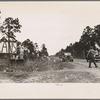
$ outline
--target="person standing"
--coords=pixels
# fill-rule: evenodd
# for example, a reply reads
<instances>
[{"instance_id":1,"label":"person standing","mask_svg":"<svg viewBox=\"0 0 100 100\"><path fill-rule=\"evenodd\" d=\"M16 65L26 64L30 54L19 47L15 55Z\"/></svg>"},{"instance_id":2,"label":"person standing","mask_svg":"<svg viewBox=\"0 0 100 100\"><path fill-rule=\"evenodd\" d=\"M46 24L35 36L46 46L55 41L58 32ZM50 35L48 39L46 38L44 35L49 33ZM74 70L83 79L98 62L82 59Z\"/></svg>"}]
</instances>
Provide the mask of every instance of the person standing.
<instances>
[{"instance_id":1,"label":"person standing","mask_svg":"<svg viewBox=\"0 0 100 100\"><path fill-rule=\"evenodd\" d=\"M98 67L95 61L95 56L94 58L95 52L93 48L94 47L90 47L90 49L87 55L87 57L89 61L89 68L91 68L91 63L93 62L96 68Z\"/></svg>"}]
</instances>

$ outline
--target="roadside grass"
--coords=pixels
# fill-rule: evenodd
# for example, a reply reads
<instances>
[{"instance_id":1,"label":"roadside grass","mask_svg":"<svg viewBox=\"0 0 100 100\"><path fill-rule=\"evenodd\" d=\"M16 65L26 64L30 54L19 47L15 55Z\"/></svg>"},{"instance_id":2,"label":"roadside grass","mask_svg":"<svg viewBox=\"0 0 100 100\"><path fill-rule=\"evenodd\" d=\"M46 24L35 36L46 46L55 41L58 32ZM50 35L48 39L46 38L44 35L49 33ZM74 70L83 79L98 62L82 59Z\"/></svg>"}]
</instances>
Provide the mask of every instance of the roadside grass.
<instances>
[{"instance_id":1,"label":"roadside grass","mask_svg":"<svg viewBox=\"0 0 100 100\"><path fill-rule=\"evenodd\" d=\"M52 57L50 58L45 58L41 60L35 59L37 60L31 61L33 60L27 60L24 65L25 66L21 65L17 66L13 66L13 72L6 72L0 71L0 82L4 82L6 81L1 81L4 80L10 79L7 82L11 82L10 81L15 83L33 83L31 82L36 83L99 83L100 81L100 77L93 76L95 75L89 72L79 71L75 70L74 71L75 67L72 63L68 62L62 62L57 58Z\"/></svg>"},{"instance_id":2,"label":"roadside grass","mask_svg":"<svg viewBox=\"0 0 100 100\"><path fill-rule=\"evenodd\" d=\"M24 65L23 63L21 64L11 66L13 70L12 72L6 72L4 71L6 67L7 66L1 66L0 77L1 80L5 79L3 78L7 79L7 78L14 82L18 82L18 83L22 82L26 79L30 77L30 73L32 73L32 75L37 75L40 73L38 72L43 73L51 71L63 70L64 68L68 69L72 69L75 67L71 66L73 65L67 64L67 66L65 62L62 62L58 59L53 58L55 57L50 57L52 58L47 59L49 58L45 58L41 60L37 59L33 61L34 60L29 60L25 61ZM44 75L43 77L45 78ZM34 76L33 77L34 79Z\"/></svg>"},{"instance_id":3,"label":"roadside grass","mask_svg":"<svg viewBox=\"0 0 100 100\"><path fill-rule=\"evenodd\" d=\"M28 83L30 82L43 83L99 83L100 82L100 78L97 78L92 74L88 72L80 72L74 71L76 72L72 71L50 71L52 72L47 71L47 72L42 73L44 72L38 72L37 74L35 73L36 74L33 73L31 74L29 79L27 81L27 79L22 82Z\"/></svg>"},{"instance_id":4,"label":"roadside grass","mask_svg":"<svg viewBox=\"0 0 100 100\"><path fill-rule=\"evenodd\" d=\"M28 78L29 73L27 72L28 73L22 72L0 72L0 83L6 82L7 83L12 83L19 82L17 83L23 82L24 79ZM6 81L7 80L9 81Z\"/></svg>"},{"instance_id":5,"label":"roadside grass","mask_svg":"<svg viewBox=\"0 0 100 100\"><path fill-rule=\"evenodd\" d=\"M85 72L80 71L82 72L70 70L57 70L55 71L42 71L44 72L39 71L37 72L35 71L31 73L27 72L17 72L13 73L15 72L10 73L6 72L7 73L0 73L0 77L3 79L7 79L7 78L11 80L12 82L21 83L100 83L100 77L97 77L92 74L93 73Z\"/></svg>"},{"instance_id":6,"label":"roadside grass","mask_svg":"<svg viewBox=\"0 0 100 100\"><path fill-rule=\"evenodd\" d=\"M75 67L71 65L70 67L70 64L65 65L67 64L66 63L61 61L58 59L56 59L52 57L53 58L48 58L50 59L46 58L42 59L43 60L38 59L32 60L26 60L24 64L22 65L18 64L20 65L14 66L12 67L14 70L28 72L39 71L43 71L58 70L63 70L65 68L69 69L73 69Z\"/></svg>"}]
</instances>

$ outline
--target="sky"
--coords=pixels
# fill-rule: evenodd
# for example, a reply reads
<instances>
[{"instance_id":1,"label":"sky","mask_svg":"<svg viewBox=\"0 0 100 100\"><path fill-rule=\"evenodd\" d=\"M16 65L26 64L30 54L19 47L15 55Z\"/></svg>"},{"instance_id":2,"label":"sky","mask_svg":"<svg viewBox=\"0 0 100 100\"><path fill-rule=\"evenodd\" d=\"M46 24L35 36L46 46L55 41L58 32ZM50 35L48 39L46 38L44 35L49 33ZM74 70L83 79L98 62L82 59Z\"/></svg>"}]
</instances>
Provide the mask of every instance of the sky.
<instances>
[{"instance_id":1,"label":"sky","mask_svg":"<svg viewBox=\"0 0 100 100\"><path fill-rule=\"evenodd\" d=\"M15 34L17 39L18 40L22 42L27 39L30 39L34 43L38 43L41 50L41 44L45 43L46 46L49 54L52 55L56 53L63 48L65 49L70 43L73 43L78 42L82 34L84 28L87 26L93 27L99 24L100 24L100 1L34 1L28 2L23 1L25 2L0 2L0 8L1 12L0 17L1 15L0 23L2 23L7 17L11 17L15 19L15 18L19 18L20 24L22 25L21 32L22 33L17 33ZM0 32L0 36L1 38L1 34Z\"/></svg>"}]
</instances>

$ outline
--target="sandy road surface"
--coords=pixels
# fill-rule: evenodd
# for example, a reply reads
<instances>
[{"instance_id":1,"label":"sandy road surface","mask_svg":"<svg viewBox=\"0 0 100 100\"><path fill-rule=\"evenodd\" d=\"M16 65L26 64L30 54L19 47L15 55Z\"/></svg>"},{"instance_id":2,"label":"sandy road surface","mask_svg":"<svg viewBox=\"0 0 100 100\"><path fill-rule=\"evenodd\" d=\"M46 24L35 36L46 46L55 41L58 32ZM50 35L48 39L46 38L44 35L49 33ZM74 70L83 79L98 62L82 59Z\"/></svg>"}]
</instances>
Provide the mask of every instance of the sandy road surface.
<instances>
[{"instance_id":1,"label":"sandy road surface","mask_svg":"<svg viewBox=\"0 0 100 100\"><path fill-rule=\"evenodd\" d=\"M85 61L87 60L81 59L74 59L74 63L72 63L76 65L76 66L74 70L76 69L80 71L85 71L93 73L95 76L100 77L100 62L96 62L96 63L98 66L98 68L95 68L94 64L92 62L91 67L93 68L88 68L89 64L89 63Z\"/></svg>"}]
</instances>

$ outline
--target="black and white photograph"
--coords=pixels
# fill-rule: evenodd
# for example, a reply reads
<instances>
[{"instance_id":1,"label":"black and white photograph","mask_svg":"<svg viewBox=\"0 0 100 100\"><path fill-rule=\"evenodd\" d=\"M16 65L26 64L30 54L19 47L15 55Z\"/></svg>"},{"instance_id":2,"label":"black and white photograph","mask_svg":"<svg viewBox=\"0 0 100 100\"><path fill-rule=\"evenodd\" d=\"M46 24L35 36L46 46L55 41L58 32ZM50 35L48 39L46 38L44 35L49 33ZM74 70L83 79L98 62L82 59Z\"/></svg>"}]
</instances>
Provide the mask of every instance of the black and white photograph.
<instances>
[{"instance_id":1,"label":"black and white photograph","mask_svg":"<svg viewBox=\"0 0 100 100\"><path fill-rule=\"evenodd\" d=\"M76 1L78 2L70 1L48 1L14 2L9 2L0 2L0 83L56 83L57 86L63 86L59 83L100 83L100 12L100 2L96 2Z\"/></svg>"}]
</instances>

